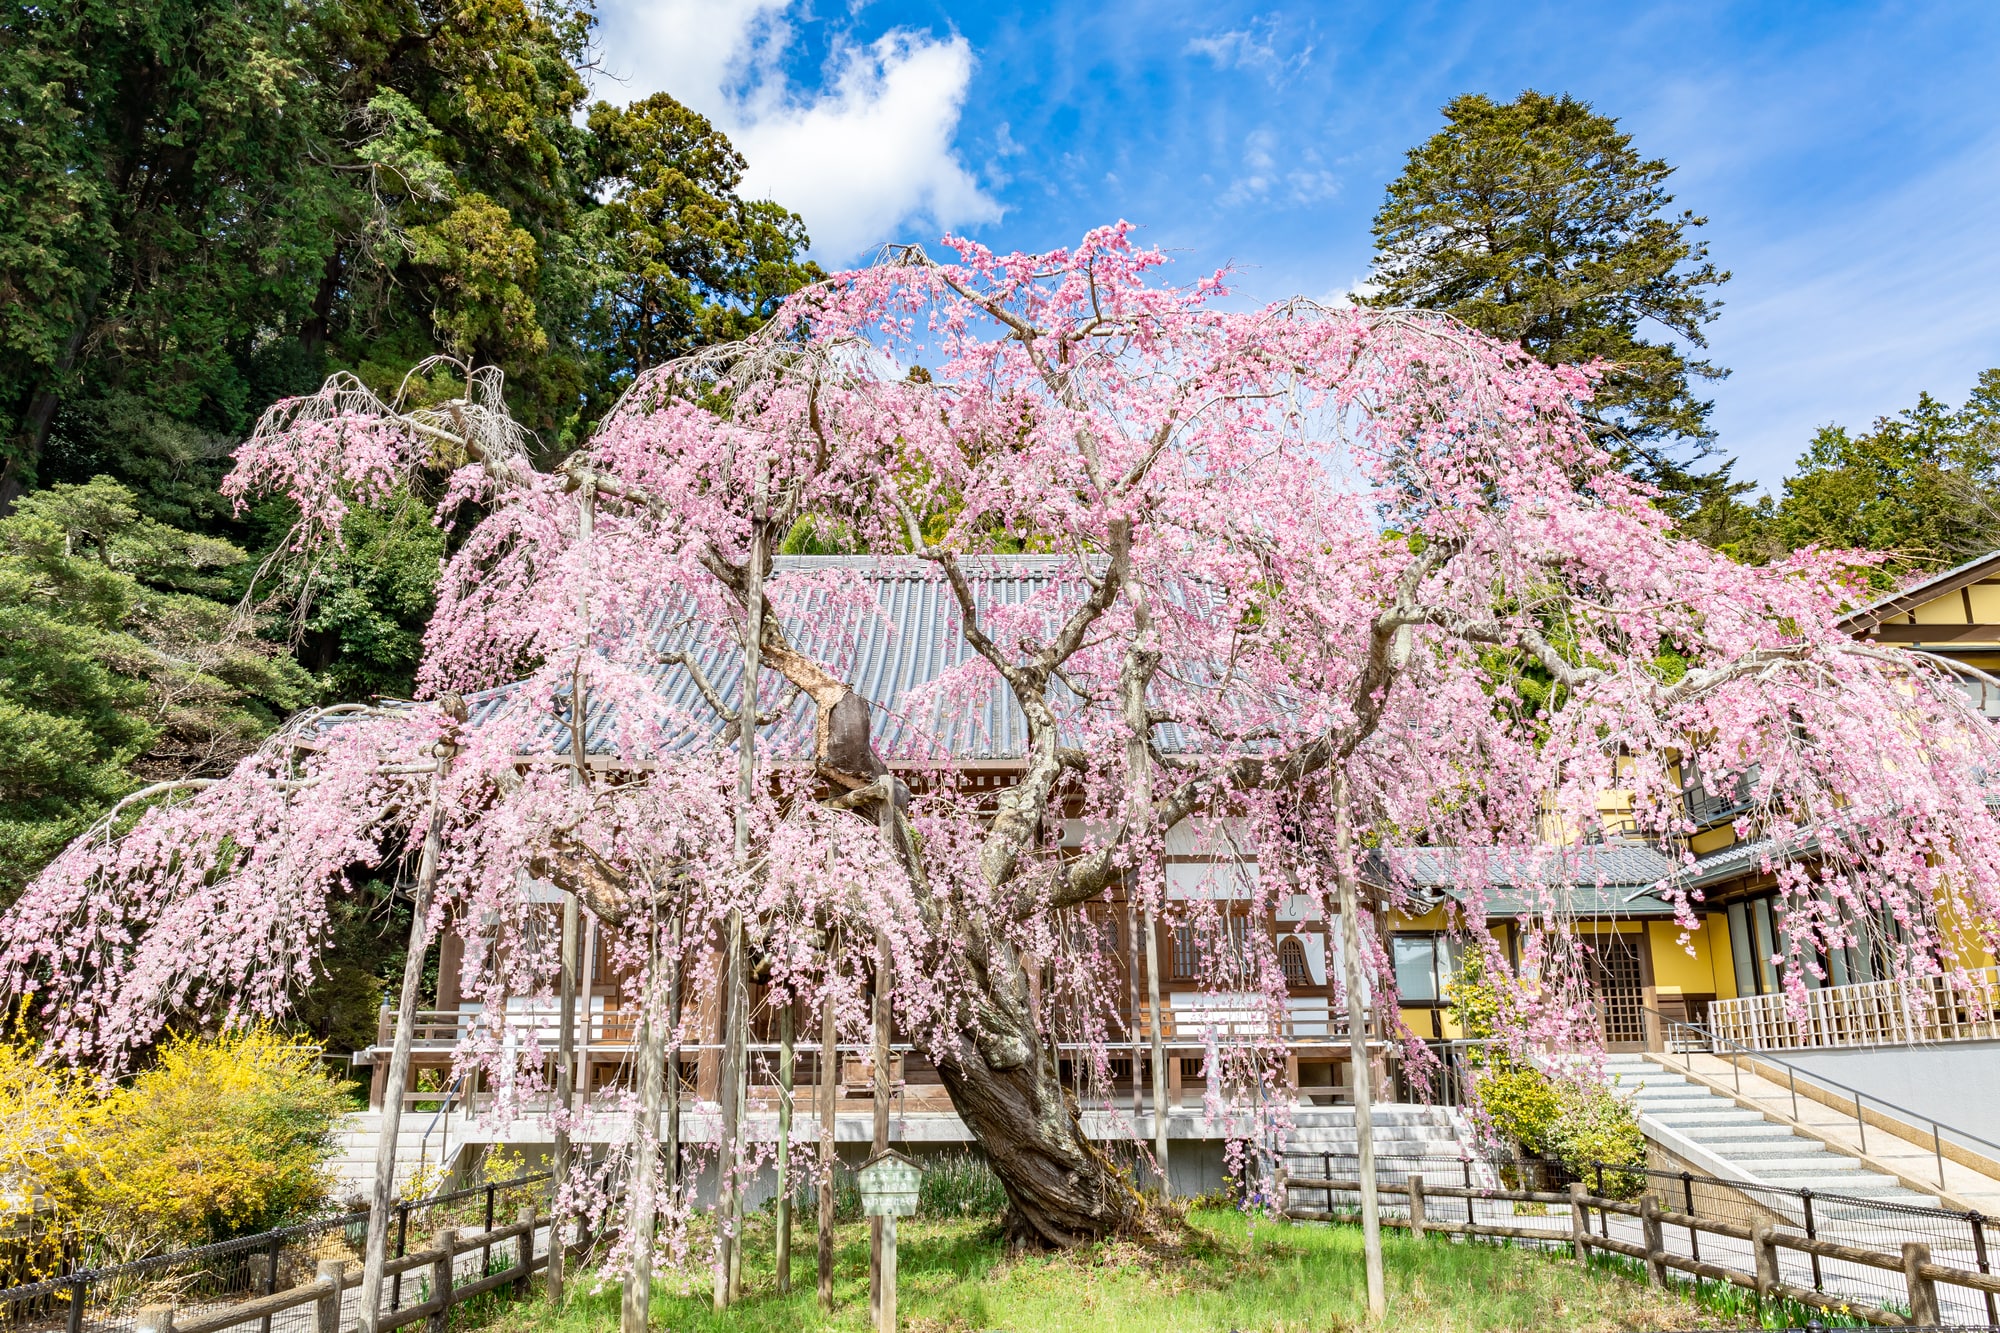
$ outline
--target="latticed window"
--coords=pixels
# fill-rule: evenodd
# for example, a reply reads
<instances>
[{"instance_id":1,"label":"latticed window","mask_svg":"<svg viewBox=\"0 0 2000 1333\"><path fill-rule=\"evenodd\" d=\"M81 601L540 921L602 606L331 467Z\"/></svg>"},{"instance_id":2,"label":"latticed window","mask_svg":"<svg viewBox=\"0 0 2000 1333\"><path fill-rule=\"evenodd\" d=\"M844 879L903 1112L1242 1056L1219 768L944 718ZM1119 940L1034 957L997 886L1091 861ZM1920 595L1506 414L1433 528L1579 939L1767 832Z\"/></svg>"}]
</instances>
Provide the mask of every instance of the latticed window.
<instances>
[{"instance_id":1,"label":"latticed window","mask_svg":"<svg viewBox=\"0 0 2000 1333\"><path fill-rule=\"evenodd\" d=\"M1180 925L1173 928L1172 942L1171 975L1176 979L1193 979L1196 975L1197 958L1195 928L1191 925Z\"/></svg>"},{"instance_id":2,"label":"latticed window","mask_svg":"<svg viewBox=\"0 0 2000 1333\"><path fill-rule=\"evenodd\" d=\"M1278 953L1279 964L1288 986L1305 986L1312 983L1303 943L1296 936L1287 936L1280 943Z\"/></svg>"}]
</instances>

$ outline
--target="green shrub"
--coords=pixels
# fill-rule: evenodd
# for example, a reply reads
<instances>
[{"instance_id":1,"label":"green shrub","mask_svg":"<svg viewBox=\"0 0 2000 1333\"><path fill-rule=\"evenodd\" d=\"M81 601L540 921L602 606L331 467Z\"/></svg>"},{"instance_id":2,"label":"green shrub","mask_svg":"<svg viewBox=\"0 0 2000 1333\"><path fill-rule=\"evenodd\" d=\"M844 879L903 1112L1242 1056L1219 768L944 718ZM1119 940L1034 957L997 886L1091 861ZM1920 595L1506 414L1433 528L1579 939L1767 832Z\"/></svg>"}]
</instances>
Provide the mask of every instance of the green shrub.
<instances>
[{"instance_id":1,"label":"green shrub","mask_svg":"<svg viewBox=\"0 0 2000 1333\"><path fill-rule=\"evenodd\" d=\"M1004 1188L983 1155L972 1151L940 1154L926 1162L920 1187L918 1216L934 1218L997 1216L1006 1211L1008 1201Z\"/></svg>"}]
</instances>

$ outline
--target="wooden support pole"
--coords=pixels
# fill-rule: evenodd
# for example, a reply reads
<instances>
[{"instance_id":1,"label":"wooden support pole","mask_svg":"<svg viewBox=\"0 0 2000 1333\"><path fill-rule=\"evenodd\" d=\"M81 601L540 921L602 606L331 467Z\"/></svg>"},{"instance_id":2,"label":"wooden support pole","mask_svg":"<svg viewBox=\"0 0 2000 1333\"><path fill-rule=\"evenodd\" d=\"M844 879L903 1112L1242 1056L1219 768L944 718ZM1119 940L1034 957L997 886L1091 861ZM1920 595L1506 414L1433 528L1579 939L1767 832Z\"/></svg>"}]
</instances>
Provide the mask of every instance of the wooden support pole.
<instances>
[{"instance_id":1,"label":"wooden support pole","mask_svg":"<svg viewBox=\"0 0 2000 1333\"><path fill-rule=\"evenodd\" d=\"M676 914L669 921L664 965L666 980L665 1015L666 1030L662 1054L662 1167L664 1178L660 1191L671 1206L678 1206L680 1199L680 1134L681 1126L679 1097L681 1089L679 1049L682 1017L682 922Z\"/></svg>"},{"instance_id":2,"label":"wooden support pole","mask_svg":"<svg viewBox=\"0 0 2000 1333\"><path fill-rule=\"evenodd\" d=\"M658 925L653 923L650 950L652 958L637 1031L641 1107L634 1134L634 1153L630 1168L629 1222L632 1240L629 1270L623 1287L620 1318L621 1333L647 1333L650 1315L652 1264L658 1212L657 1201L658 1148L665 1078L663 1066L670 1035L660 1017L659 992L664 983L658 939Z\"/></svg>"},{"instance_id":3,"label":"wooden support pole","mask_svg":"<svg viewBox=\"0 0 2000 1333\"><path fill-rule=\"evenodd\" d=\"M897 1218L893 1215L885 1215L878 1219L882 1236L881 1259L881 1295L876 1323L877 1333L897 1333L897 1239L896 1230Z\"/></svg>"},{"instance_id":4,"label":"wooden support pole","mask_svg":"<svg viewBox=\"0 0 2000 1333\"><path fill-rule=\"evenodd\" d=\"M1665 1245L1658 1198L1647 1192L1641 1199L1641 1217L1648 1283L1658 1289L1666 1286Z\"/></svg>"},{"instance_id":5,"label":"wooden support pole","mask_svg":"<svg viewBox=\"0 0 2000 1333\"><path fill-rule=\"evenodd\" d=\"M314 1303L314 1333L341 1333L341 1308L345 1279L345 1262L337 1258L320 1260L317 1266L316 1283L321 1290Z\"/></svg>"},{"instance_id":6,"label":"wooden support pole","mask_svg":"<svg viewBox=\"0 0 2000 1333\"><path fill-rule=\"evenodd\" d=\"M888 1149L891 1087L890 1070L890 1014L891 960L887 932L877 931L877 956L872 1011L873 1102L872 1155L878 1155ZM877 1217L870 1221L871 1240L870 1297L871 1318L880 1326L884 1285L883 1263L885 1218Z\"/></svg>"},{"instance_id":7,"label":"wooden support pole","mask_svg":"<svg viewBox=\"0 0 2000 1333\"><path fill-rule=\"evenodd\" d=\"M155 1304L141 1307L137 1312L135 1319L135 1333L173 1333L174 1325L173 1310L170 1305Z\"/></svg>"},{"instance_id":8,"label":"wooden support pole","mask_svg":"<svg viewBox=\"0 0 2000 1333\"><path fill-rule=\"evenodd\" d=\"M817 1276L819 1304L824 1311L833 1310L833 1271L837 1157L836 1126L840 1078L835 1008L830 984L835 942L828 940L828 988L822 1000L821 1039L818 1067L820 1107L820 1141L822 1174L818 1191L817 1228Z\"/></svg>"},{"instance_id":9,"label":"wooden support pole","mask_svg":"<svg viewBox=\"0 0 2000 1333\"><path fill-rule=\"evenodd\" d=\"M452 1296L454 1254L456 1241L456 1229L446 1228L436 1234L432 1246L441 1252L430 1264L431 1291L430 1299L437 1303L437 1308L426 1320L427 1333L447 1333Z\"/></svg>"},{"instance_id":10,"label":"wooden support pole","mask_svg":"<svg viewBox=\"0 0 2000 1333\"><path fill-rule=\"evenodd\" d=\"M1932 1262L1929 1246L1924 1242L1911 1241L1902 1243L1901 1250L1910 1315L1908 1323L1918 1326L1934 1326L1942 1323L1941 1314L1935 1282L1922 1274L1921 1267Z\"/></svg>"},{"instance_id":11,"label":"wooden support pole","mask_svg":"<svg viewBox=\"0 0 2000 1333\"><path fill-rule=\"evenodd\" d=\"M789 999L778 1013L779 1037L779 1095L776 1158L777 1183L775 1261L777 1290L782 1295L791 1291L792 1209L790 1167L790 1145L793 1111L794 1061L793 1009Z\"/></svg>"},{"instance_id":12,"label":"wooden support pole","mask_svg":"<svg viewBox=\"0 0 2000 1333\"><path fill-rule=\"evenodd\" d=\"M1154 1123L1153 1149L1161 1199L1170 1198L1172 1193L1168 1153L1169 1110L1168 1071L1164 1040L1165 1018L1160 984L1159 951L1168 946L1160 940L1156 915L1150 908L1142 915L1146 939L1145 952L1150 1038L1151 1072Z\"/></svg>"},{"instance_id":13,"label":"wooden support pole","mask_svg":"<svg viewBox=\"0 0 2000 1333\"><path fill-rule=\"evenodd\" d=\"M534 1203L523 1203L518 1211L516 1221L523 1229L516 1239L514 1268L518 1271L513 1285L514 1296L518 1299L525 1299L530 1291L536 1222L536 1209Z\"/></svg>"},{"instance_id":14,"label":"wooden support pole","mask_svg":"<svg viewBox=\"0 0 2000 1333\"><path fill-rule=\"evenodd\" d=\"M1368 1306L1371 1319L1380 1320L1387 1311L1373 1138L1369 1059L1364 1002L1358 891L1353 863L1353 839L1350 794L1345 770L1336 766L1333 775L1336 829L1336 877L1339 908L1342 922L1343 964L1357 1145Z\"/></svg>"},{"instance_id":15,"label":"wooden support pole","mask_svg":"<svg viewBox=\"0 0 2000 1333\"><path fill-rule=\"evenodd\" d=\"M456 748L447 740L438 746L438 772L433 776L429 815L412 905L412 920L397 1013L394 1043L384 1090L369 1219L365 1243L359 1317L361 1333L377 1333L381 1313L380 1304L387 1254L389 1219L395 1191L395 1168L404 1095L408 1080L414 1032L414 1016L428 945L427 923L438 874L444 819L440 795L446 767Z\"/></svg>"},{"instance_id":16,"label":"wooden support pole","mask_svg":"<svg viewBox=\"0 0 2000 1333\"><path fill-rule=\"evenodd\" d=\"M725 1016L723 1074L720 1093L723 1121L718 1163L718 1215L720 1235L713 1298L714 1309L723 1310L741 1294L742 1183L737 1172L744 1155L741 1130L747 1094L747 987L745 983L744 922L740 909L729 911L726 929L723 1008ZM747 546L743 662L737 721L738 780L734 851L738 866L749 866L751 808L757 797L756 745L759 723L766 538L768 534L768 460L760 453L755 461L752 522Z\"/></svg>"},{"instance_id":17,"label":"wooden support pole","mask_svg":"<svg viewBox=\"0 0 2000 1333\"><path fill-rule=\"evenodd\" d=\"M1777 1248L1773 1241L1773 1229L1767 1222L1755 1221L1750 1228L1754 1275L1754 1288L1760 1300L1768 1299L1780 1283Z\"/></svg>"},{"instance_id":18,"label":"wooden support pole","mask_svg":"<svg viewBox=\"0 0 2000 1333\"><path fill-rule=\"evenodd\" d=\"M1423 1240L1425 1233L1425 1189L1423 1177L1420 1174L1409 1176L1407 1183L1411 1234L1414 1239Z\"/></svg>"},{"instance_id":19,"label":"wooden support pole","mask_svg":"<svg viewBox=\"0 0 2000 1333\"><path fill-rule=\"evenodd\" d=\"M560 947L559 1002L559 1025L555 1103L562 1113L554 1129L552 1160L553 1173L551 1231L552 1238L546 1273L549 1300L558 1307L563 1303L565 1278L564 1215L559 1204L572 1172L572 1146L566 1118L575 1108L575 1037L580 948L582 929L579 902L574 894L566 894L563 906ZM581 727L576 728L580 748Z\"/></svg>"},{"instance_id":20,"label":"wooden support pole","mask_svg":"<svg viewBox=\"0 0 2000 1333\"><path fill-rule=\"evenodd\" d=\"M1581 1182L1573 1181L1569 1186L1571 1217L1571 1233L1573 1256L1578 1263L1586 1263L1588 1256L1589 1224L1585 1185Z\"/></svg>"},{"instance_id":21,"label":"wooden support pole","mask_svg":"<svg viewBox=\"0 0 2000 1333\"><path fill-rule=\"evenodd\" d=\"M574 1109L576 1011L582 929L579 902L574 894L565 895L560 942L556 1100L564 1115L554 1126L552 1160L554 1182L551 1200L551 1245L545 1274L550 1302L559 1307L563 1302L566 1265L561 1201L571 1173L572 1147L566 1118ZM579 593L579 622L584 639L573 667L570 703L571 783L580 790L588 785L587 750L587 695L583 681L583 662L590 635L590 602L587 582ZM594 535L595 485L586 481L579 493L578 545L587 549Z\"/></svg>"}]
</instances>

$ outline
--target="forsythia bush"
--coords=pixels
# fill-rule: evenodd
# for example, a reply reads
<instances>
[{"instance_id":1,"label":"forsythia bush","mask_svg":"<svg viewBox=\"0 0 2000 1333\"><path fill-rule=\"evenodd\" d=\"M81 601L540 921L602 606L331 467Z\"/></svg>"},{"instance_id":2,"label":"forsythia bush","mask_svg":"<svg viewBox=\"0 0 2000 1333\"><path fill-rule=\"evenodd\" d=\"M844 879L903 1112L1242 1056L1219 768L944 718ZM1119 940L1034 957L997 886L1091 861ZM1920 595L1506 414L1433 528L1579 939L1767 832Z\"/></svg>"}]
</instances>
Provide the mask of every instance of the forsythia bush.
<instances>
[{"instance_id":1,"label":"forsythia bush","mask_svg":"<svg viewBox=\"0 0 2000 1333\"><path fill-rule=\"evenodd\" d=\"M1593 1165L1641 1166L1645 1159L1645 1142L1630 1106L1601 1084L1579 1078L1554 1077L1493 1047L1474 1053L1478 1102L1495 1129L1529 1155L1555 1158L1579 1178L1588 1175ZM1450 1000L1468 1037L1492 1037L1504 1020L1497 991L1485 981L1478 954L1469 951L1463 973L1450 989ZM1636 1178L1606 1176L1606 1189L1615 1194L1636 1190Z\"/></svg>"},{"instance_id":2,"label":"forsythia bush","mask_svg":"<svg viewBox=\"0 0 2000 1333\"><path fill-rule=\"evenodd\" d=\"M1594 1163L1636 1167L1645 1163L1645 1142L1630 1107L1601 1085L1551 1077L1535 1068L1497 1060L1478 1079L1480 1102L1496 1129L1532 1155L1553 1157L1582 1179Z\"/></svg>"},{"instance_id":3,"label":"forsythia bush","mask_svg":"<svg viewBox=\"0 0 2000 1333\"><path fill-rule=\"evenodd\" d=\"M326 1203L333 1183L326 1165L333 1149L333 1126L344 1105L338 1086L321 1071L313 1054L265 1027L213 1039L176 1038L163 1045L152 1068L100 1094L77 1072L36 1065L31 1048L0 1045L0 1179L6 1182L8 1210L56 1212L70 1232L117 1258L206 1243L302 1220Z\"/></svg>"}]
</instances>

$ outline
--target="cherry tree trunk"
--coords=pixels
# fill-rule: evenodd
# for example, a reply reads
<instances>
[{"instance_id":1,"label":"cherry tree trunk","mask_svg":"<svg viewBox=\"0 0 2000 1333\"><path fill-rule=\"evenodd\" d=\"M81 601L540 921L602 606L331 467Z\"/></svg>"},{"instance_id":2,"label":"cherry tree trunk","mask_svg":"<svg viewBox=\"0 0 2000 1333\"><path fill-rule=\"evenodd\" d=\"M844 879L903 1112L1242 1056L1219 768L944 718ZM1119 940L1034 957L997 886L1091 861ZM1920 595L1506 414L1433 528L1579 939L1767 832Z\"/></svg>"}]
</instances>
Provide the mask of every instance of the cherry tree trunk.
<instances>
[{"instance_id":1,"label":"cherry tree trunk","mask_svg":"<svg viewBox=\"0 0 2000 1333\"><path fill-rule=\"evenodd\" d=\"M1127 1228L1143 1211L1145 1205L1083 1134L1071 1095L1061 1086L1055 1054L1033 1025L1027 1001L1026 975L1011 949L994 947L986 968L988 984L974 1024L959 1036L956 1054L938 1062L939 1073L956 1109L983 1149L1011 1204L1006 1226L1013 1245L1059 1248L1088 1242ZM975 959L986 951L974 946L967 951Z\"/></svg>"}]
</instances>

